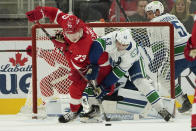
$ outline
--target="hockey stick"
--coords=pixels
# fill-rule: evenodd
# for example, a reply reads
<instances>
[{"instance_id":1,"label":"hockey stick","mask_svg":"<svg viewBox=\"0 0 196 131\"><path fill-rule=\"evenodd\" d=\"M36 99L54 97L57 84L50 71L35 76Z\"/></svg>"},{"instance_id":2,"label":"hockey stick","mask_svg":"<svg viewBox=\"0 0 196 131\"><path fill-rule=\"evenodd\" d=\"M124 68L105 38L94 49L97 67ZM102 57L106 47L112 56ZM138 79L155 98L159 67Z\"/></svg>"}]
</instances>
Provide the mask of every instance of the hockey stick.
<instances>
[{"instance_id":1,"label":"hockey stick","mask_svg":"<svg viewBox=\"0 0 196 131\"><path fill-rule=\"evenodd\" d=\"M129 22L130 21L124 10L121 6L119 0L116 0L116 2L118 6L122 12L124 17L125 17L126 21Z\"/></svg>"},{"instance_id":2,"label":"hockey stick","mask_svg":"<svg viewBox=\"0 0 196 131\"><path fill-rule=\"evenodd\" d=\"M28 52L30 50L0 50L0 52Z\"/></svg>"},{"instance_id":3,"label":"hockey stick","mask_svg":"<svg viewBox=\"0 0 196 131\"><path fill-rule=\"evenodd\" d=\"M97 89L96 90L96 85L95 81L91 80L90 81L84 76L80 70L77 70L78 72L85 81L87 81L87 84L88 82L91 86L92 84L94 94L97 95L96 91ZM110 121L110 118L107 117L106 114L104 110L104 108L102 104L101 99L97 99L98 102L101 108L102 112L104 116L104 118L106 121Z\"/></svg>"},{"instance_id":4,"label":"hockey stick","mask_svg":"<svg viewBox=\"0 0 196 131\"><path fill-rule=\"evenodd\" d=\"M38 25L39 25L39 26L41 29L46 35L50 40L54 39L46 30L46 29L42 27L42 25L38 22L40 21L35 21L34 23Z\"/></svg>"},{"instance_id":5,"label":"hockey stick","mask_svg":"<svg viewBox=\"0 0 196 131\"><path fill-rule=\"evenodd\" d=\"M56 38L54 37L53 37L47 32L45 28L43 28L41 24L40 25L39 21L35 21L34 23L38 25L41 29L51 41L54 39ZM63 51L62 50L58 48L59 51L64 55Z\"/></svg>"}]
</instances>

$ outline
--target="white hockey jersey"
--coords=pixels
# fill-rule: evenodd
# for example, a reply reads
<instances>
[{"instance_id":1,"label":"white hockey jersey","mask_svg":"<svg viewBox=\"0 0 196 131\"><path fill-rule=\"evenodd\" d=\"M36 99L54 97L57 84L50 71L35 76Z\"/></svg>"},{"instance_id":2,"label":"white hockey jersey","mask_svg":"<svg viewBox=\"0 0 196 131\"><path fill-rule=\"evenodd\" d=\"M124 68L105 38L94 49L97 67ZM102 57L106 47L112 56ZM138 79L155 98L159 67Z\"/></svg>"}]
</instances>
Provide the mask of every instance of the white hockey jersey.
<instances>
[{"instance_id":1,"label":"white hockey jersey","mask_svg":"<svg viewBox=\"0 0 196 131\"><path fill-rule=\"evenodd\" d=\"M90 63L93 64L97 64L100 60L100 56L105 52L107 52L108 53L110 58L109 59L106 63L109 61L111 65L115 65L112 70L109 74L105 79L104 81L104 85L107 87L109 87L120 79L129 69L133 64L134 62L138 61L140 55L135 42L134 40L132 41L127 49L122 51L118 51L116 45L116 41L117 31L112 32L102 37L97 39L93 42L89 56ZM106 65L105 63L104 65Z\"/></svg>"},{"instance_id":2,"label":"white hockey jersey","mask_svg":"<svg viewBox=\"0 0 196 131\"><path fill-rule=\"evenodd\" d=\"M139 59L139 55L138 50L136 44L134 40L132 41L130 46L132 47L129 49L124 50L122 51L118 51L116 45L116 39L117 31L110 33L105 36L102 37L102 38L105 42L106 46L105 51L109 53L110 58L112 61L113 62L117 63L120 57L121 61L119 65L118 66L125 71L126 71L131 67L133 63Z\"/></svg>"},{"instance_id":3,"label":"white hockey jersey","mask_svg":"<svg viewBox=\"0 0 196 131\"><path fill-rule=\"evenodd\" d=\"M175 15L172 15L167 13L163 15L162 15L151 20L151 22L171 22L169 23L173 24L174 28L174 40L175 56L175 60L184 59L184 47L186 44L186 43L191 35L189 34L184 26L178 19Z\"/></svg>"}]
</instances>

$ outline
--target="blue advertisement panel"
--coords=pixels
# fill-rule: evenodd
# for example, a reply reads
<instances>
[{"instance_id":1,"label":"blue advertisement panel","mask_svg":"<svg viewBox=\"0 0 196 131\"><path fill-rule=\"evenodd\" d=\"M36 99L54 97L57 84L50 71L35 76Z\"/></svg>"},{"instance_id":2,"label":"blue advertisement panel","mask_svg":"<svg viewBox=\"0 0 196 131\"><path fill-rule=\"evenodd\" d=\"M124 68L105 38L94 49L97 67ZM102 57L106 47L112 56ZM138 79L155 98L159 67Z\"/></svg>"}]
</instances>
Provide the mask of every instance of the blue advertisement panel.
<instances>
[{"instance_id":1,"label":"blue advertisement panel","mask_svg":"<svg viewBox=\"0 0 196 131\"><path fill-rule=\"evenodd\" d=\"M32 45L30 40L14 40L8 41L10 40L3 40L5 41L0 41L0 50L2 50L2 52L0 51L0 79L0 103L2 108L0 110L0 114L14 114L18 112L19 112L20 108L24 105L30 86L32 74L32 61L31 57L26 54L26 52L3 52L6 50L24 50L28 45Z\"/></svg>"}]
</instances>

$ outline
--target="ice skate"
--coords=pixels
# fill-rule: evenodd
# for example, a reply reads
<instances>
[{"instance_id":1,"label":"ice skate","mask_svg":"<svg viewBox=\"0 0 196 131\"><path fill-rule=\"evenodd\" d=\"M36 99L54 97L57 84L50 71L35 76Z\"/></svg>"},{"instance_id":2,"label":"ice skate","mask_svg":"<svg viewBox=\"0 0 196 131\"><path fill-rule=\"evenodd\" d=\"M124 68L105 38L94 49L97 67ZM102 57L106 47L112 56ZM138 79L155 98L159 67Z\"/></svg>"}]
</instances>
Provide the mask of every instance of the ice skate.
<instances>
[{"instance_id":1,"label":"ice skate","mask_svg":"<svg viewBox=\"0 0 196 131\"><path fill-rule=\"evenodd\" d=\"M92 104L91 109L89 112L85 113L80 113L80 121L84 123L93 123L102 122L101 118L99 117L101 116L100 111L100 107L97 105L93 105Z\"/></svg>"},{"instance_id":2,"label":"ice skate","mask_svg":"<svg viewBox=\"0 0 196 131\"><path fill-rule=\"evenodd\" d=\"M164 107L163 109L158 112L158 114L162 116L165 121L169 121L172 116Z\"/></svg>"},{"instance_id":3,"label":"ice skate","mask_svg":"<svg viewBox=\"0 0 196 131\"><path fill-rule=\"evenodd\" d=\"M196 131L196 128L192 128L192 130L190 131Z\"/></svg>"},{"instance_id":4,"label":"ice skate","mask_svg":"<svg viewBox=\"0 0 196 131\"><path fill-rule=\"evenodd\" d=\"M178 109L179 114L180 113L183 113L190 110L192 107L192 105L189 100L187 94L186 94L184 96L183 95L184 101L181 108Z\"/></svg>"},{"instance_id":5,"label":"ice skate","mask_svg":"<svg viewBox=\"0 0 196 131\"><path fill-rule=\"evenodd\" d=\"M81 117L85 117L92 118L98 116L100 116L100 109L98 105L92 105L91 110L89 112L85 113L81 113L80 116Z\"/></svg>"},{"instance_id":6,"label":"ice skate","mask_svg":"<svg viewBox=\"0 0 196 131\"><path fill-rule=\"evenodd\" d=\"M59 117L58 120L60 123L66 123L71 121L75 119L78 115L78 113L76 112L67 112L67 113Z\"/></svg>"}]
</instances>

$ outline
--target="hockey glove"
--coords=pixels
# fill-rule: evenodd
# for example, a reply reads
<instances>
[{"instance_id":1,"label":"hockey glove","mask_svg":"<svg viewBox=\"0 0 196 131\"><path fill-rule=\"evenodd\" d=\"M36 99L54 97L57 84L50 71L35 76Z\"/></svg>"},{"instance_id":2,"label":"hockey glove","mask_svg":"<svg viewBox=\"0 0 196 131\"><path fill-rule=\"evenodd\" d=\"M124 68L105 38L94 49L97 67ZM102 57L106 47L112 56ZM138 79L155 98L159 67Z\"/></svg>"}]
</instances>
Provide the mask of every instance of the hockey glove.
<instances>
[{"instance_id":1,"label":"hockey glove","mask_svg":"<svg viewBox=\"0 0 196 131\"><path fill-rule=\"evenodd\" d=\"M67 48L67 44L65 40L64 41L64 37L61 31L59 32L55 35L54 39L52 39L52 41L55 47L58 48L63 48L63 50Z\"/></svg>"},{"instance_id":2,"label":"hockey glove","mask_svg":"<svg viewBox=\"0 0 196 131\"><path fill-rule=\"evenodd\" d=\"M26 48L27 54L28 55L32 57L32 46L30 45Z\"/></svg>"},{"instance_id":3,"label":"hockey glove","mask_svg":"<svg viewBox=\"0 0 196 131\"><path fill-rule=\"evenodd\" d=\"M62 30L58 31L55 35L55 40L62 43L66 43L65 42Z\"/></svg>"},{"instance_id":4,"label":"hockey glove","mask_svg":"<svg viewBox=\"0 0 196 131\"><path fill-rule=\"evenodd\" d=\"M94 90L95 96L96 94L96 99L101 99L102 100L104 96L106 96L109 92L110 94L110 90L103 89L105 88L101 85L97 85L95 89Z\"/></svg>"},{"instance_id":5,"label":"hockey glove","mask_svg":"<svg viewBox=\"0 0 196 131\"><path fill-rule=\"evenodd\" d=\"M195 58L196 56L196 49L191 49L189 55L190 57Z\"/></svg>"},{"instance_id":6,"label":"hockey glove","mask_svg":"<svg viewBox=\"0 0 196 131\"><path fill-rule=\"evenodd\" d=\"M39 20L43 18L43 14L41 10L42 8L41 7L37 7L33 10L28 12L26 12L26 15L29 21L33 22Z\"/></svg>"},{"instance_id":7,"label":"hockey glove","mask_svg":"<svg viewBox=\"0 0 196 131\"><path fill-rule=\"evenodd\" d=\"M90 64L87 72L85 76L88 80L95 80L97 77L99 68L98 65Z\"/></svg>"},{"instance_id":8,"label":"hockey glove","mask_svg":"<svg viewBox=\"0 0 196 131\"><path fill-rule=\"evenodd\" d=\"M193 48L191 37L190 37L185 48L184 49L184 54L186 59L190 61L191 61L195 60L196 56L196 49L194 46Z\"/></svg>"}]
</instances>

